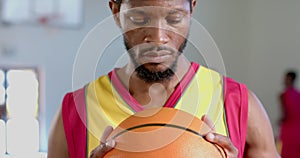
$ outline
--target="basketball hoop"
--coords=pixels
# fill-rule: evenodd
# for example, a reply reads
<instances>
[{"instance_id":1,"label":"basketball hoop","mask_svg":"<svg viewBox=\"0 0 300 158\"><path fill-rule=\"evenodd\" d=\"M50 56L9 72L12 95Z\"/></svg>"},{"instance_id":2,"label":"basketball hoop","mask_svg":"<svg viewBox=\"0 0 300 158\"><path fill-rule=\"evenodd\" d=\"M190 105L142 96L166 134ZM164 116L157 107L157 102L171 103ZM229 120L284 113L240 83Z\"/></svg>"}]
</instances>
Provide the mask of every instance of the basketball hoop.
<instances>
[{"instance_id":1,"label":"basketball hoop","mask_svg":"<svg viewBox=\"0 0 300 158\"><path fill-rule=\"evenodd\" d=\"M38 23L42 25L46 25L48 23L49 19L47 16L43 16L39 18L38 19Z\"/></svg>"},{"instance_id":2,"label":"basketball hoop","mask_svg":"<svg viewBox=\"0 0 300 158\"><path fill-rule=\"evenodd\" d=\"M57 23L60 19L61 15L60 17L58 14L54 14L50 15L41 15L41 16L37 18L38 23L44 26L53 24Z\"/></svg>"},{"instance_id":3,"label":"basketball hoop","mask_svg":"<svg viewBox=\"0 0 300 158\"><path fill-rule=\"evenodd\" d=\"M58 31L58 26L55 24L58 24L61 18L59 17L62 17L57 14L53 14L51 15L43 15L39 16L36 20L39 25L45 28L46 32L48 32L50 34L57 33Z\"/></svg>"}]
</instances>

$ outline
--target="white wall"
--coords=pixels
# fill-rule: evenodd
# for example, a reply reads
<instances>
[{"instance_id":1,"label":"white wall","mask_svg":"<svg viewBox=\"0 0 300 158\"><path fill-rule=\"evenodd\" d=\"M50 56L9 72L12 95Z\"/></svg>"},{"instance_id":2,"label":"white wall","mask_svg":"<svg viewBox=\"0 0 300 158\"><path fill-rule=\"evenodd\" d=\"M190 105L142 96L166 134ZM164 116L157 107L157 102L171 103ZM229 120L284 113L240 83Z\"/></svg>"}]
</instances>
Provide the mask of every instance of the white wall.
<instances>
[{"instance_id":1,"label":"white wall","mask_svg":"<svg viewBox=\"0 0 300 158\"><path fill-rule=\"evenodd\" d=\"M296 0L288 0L284 1L278 0L254 0L250 1L222 0L206 0L198 2L198 6L200 6L198 18L213 36L222 53L226 69L227 75L237 80L247 84L249 88L256 93L261 100L267 111L270 117L273 128L276 136L278 133L278 120L281 114L279 107L278 96L283 87L282 84L283 75L287 69L295 69L299 71L300 67L300 17L300 1ZM298 79L298 88L300 83Z\"/></svg>"},{"instance_id":2,"label":"white wall","mask_svg":"<svg viewBox=\"0 0 300 158\"><path fill-rule=\"evenodd\" d=\"M300 67L300 17L299 19L300 11L300 1L296 0L287 0L283 1L279 0L252 0L251 9L249 13L249 27L250 31L248 36L250 39L249 47L250 49L248 57L248 72L245 74L248 80L245 80L248 84L258 95L264 104L271 118L272 123L276 130L277 126L278 116L280 113L279 109L278 96L282 88L282 81L284 73L287 69L293 68L299 71Z\"/></svg>"},{"instance_id":3,"label":"white wall","mask_svg":"<svg viewBox=\"0 0 300 158\"><path fill-rule=\"evenodd\" d=\"M300 12L299 6L300 1L294 0L288 0L284 1L276 0L266 0L262 1L258 0L249 1L231 0L202 0L198 2L197 9L194 14L195 18L210 32L221 52L224 60L227 75L237 80L248 84L249 88L253 90L261 99L271 117L274 127L279 114L278 109L277 96L281 86L281 79L283 71L287 68L292 67L298 67L300 56L299 50L300 38L299 34L300 22L299 18ZM5 27L0 25L0 51L2 45L7 45L16 48L16 54L6 57L0 55L0 64L3 65L36 65L42 67L44 71L46 79L45 83L46 89L45 95L46 99L46 121L47 133L54 115L62 100L63 95L72 89L72 74L73 64L77 50L81 42L90 29L102 20L110 15L108 8L107 1L95 0L85 1L84 12L84 23L81 29L77 30L69 30L65 29L53 30L46 29L38 26L19 26ZM116 63L107 60L103 66L99 66L98 74L102 74L109 70ZM117 48L111 47L112 51L117 52L122 48L122 40L116 40ZM201 60L197 55L191 54L190 58ZM82 80L82 85L89 80ZM43 145L43 149L46 150L46 145ZM119 56L113 56L114 60ZM198 34L193 34L193 38Z\"/></svg>"}]
</instances>

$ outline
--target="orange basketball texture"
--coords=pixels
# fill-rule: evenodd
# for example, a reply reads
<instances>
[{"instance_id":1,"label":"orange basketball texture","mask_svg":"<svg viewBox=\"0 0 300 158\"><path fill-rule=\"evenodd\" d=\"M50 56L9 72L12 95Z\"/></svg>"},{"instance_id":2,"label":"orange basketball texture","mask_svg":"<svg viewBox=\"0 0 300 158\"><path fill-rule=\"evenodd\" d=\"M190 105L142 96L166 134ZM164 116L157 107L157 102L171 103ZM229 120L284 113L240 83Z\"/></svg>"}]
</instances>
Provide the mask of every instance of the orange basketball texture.
<instances>
[{"instance_id":1,"label":"orange basketball texture","mask_svg":"<svg viewBox=\"0 0 300 158\"><path fill-rule=\"evenodd\" d=\"M116 147L106 154L104 158L133 158L137 157L146 158L160 157L164 158L168 157L173 158L221 158L225 157L223 150L218 146L209 142L202 138L201 134L207 133L210 129L206 124L196 117L186 112L171 108L155 108L147 110L139 112L123 121L112 133L109 138L116 140Z\"/></svg>"}]
</instances>

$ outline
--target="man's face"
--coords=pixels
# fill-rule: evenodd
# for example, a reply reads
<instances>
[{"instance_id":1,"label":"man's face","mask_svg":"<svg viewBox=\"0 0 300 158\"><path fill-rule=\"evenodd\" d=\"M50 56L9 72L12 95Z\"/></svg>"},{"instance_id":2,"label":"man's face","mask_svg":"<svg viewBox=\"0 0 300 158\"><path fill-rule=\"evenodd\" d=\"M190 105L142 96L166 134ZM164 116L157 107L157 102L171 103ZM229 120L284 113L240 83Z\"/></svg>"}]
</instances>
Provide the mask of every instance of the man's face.
<instances>
[{"instance_id":1,"label":"man's face","mask_svg":"<svg viewBox=\"0 0 300 158\"><path fill-rule=\"evenodd\" d=\"M124 42L131 58L131 59L137 68L141 66L149 72L163 72L176 67L177 59L184 49L187 39L186 39L189 31L191 16L190 4L189 0L123 0L120 10L119 19L121 28L124 33Z\"/></svg>"},{"instance_id":2,"label":"man's face","mask_svg":"<svg viewBox=\"0 0 300 158\"><path fill-rule=\"evenodd\" d=\"M291 76L287 75L286 74L284 82L285 86L291 86L293 84L293 80Z\"/></svg>"}]
</instances>

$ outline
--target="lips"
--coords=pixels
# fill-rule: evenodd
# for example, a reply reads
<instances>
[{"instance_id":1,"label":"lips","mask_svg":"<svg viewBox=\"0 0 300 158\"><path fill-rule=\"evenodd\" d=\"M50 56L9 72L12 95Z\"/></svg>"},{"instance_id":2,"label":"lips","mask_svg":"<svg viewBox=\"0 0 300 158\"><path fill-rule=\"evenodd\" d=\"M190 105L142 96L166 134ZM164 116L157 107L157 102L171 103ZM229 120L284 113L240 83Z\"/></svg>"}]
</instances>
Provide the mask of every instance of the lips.
<instances>
[{"instance_id":1,"label":"lips","mask_svg":"<svg viewBox=\"0 0 300 158\"><path fill-rule=\"evenodd\" d=\"M145 62L143 63L160 63L165 61L172 56L171 53L171 52L163 50L161 51L151 51L143 53L141 57L143 58L141 59Z\"/></svg>"},{"instance_id":2,"label":"lips","mask_svg":"<svg viewBox=\"0 0 300 158\"><path fill-rule=\"evenodd\" d=\"M160 51L149 51L142 54L142 56L156 57L160 56L169 55L172 53L166 50L162 50Z\"/></svg>"}]
</instances>

